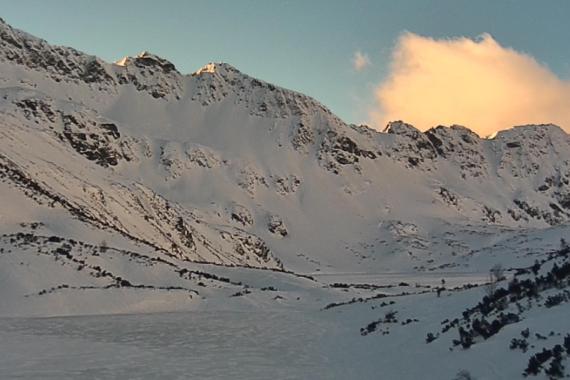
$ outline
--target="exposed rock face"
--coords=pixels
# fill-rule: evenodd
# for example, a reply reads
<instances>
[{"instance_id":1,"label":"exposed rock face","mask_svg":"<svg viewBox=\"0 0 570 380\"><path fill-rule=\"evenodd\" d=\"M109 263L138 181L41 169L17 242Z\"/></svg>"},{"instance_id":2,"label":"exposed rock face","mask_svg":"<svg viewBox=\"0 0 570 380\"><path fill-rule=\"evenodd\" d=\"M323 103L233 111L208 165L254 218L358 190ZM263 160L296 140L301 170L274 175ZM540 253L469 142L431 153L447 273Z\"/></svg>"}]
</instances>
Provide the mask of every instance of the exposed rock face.
<instances>
[{"instance_id":1,"label":"exposed rock face","mask_svg":"<svg viewBox=\"0 0 570 380\"><path fill-rule=\"evenodd\" d=\"M247 227L253 225L254 219L250 211L245 207L241 205L235 203L230 206L230 216L231 220L240 224L244 227Z\"/></svg>"},{"instance_id":2,"label":"exposed rock face","mask_svg":"<svg viewBox=\"0 0 570 380\"><path fill-rule=\"evenodd\" d=\"M254 197L258 188L268 188L268 181L258 168L250 164L248 164L240 168L237 174L237 185L247 192L250 196Z\"/></svg>"},{"instance_id":3,"label":"exposed rock face","mask_svg":"<svg viewBox=\"0 0 570 380\"><path fill-rule=\"evenodd\" d=\"M185 152L189 162L198 167L209 169L218 167L224 164L223 160L220 157L216 152L212 150L207 147L199 146L192 144L188 144L185 148Z\"/></svg>"},{"instance_id":4,"label":"exposed rock face","mask_svg":"<svg viewBox=\"0 0 570 380\"><path fill-rule=\"evenodd\" d=\"M125 57L115 69L118 84L131 84L135 86L137 90L147 92L154 98L174 97L175 99L179 99L181 94L182 79L180 74L172 63L162 58L144 51L135 57Z\"/></svg>"},{"instance_id":5,"label":"exposed rock face","mask_svg":"<svg viewBox=\"0 0 570 380\"><path fill-rule=\"evenodd\" d=\"M268 230L273 234L280 237L284 237L288 235L289 234L284 222L278 215L269 215L268 222L267 227L268 225Z\"/></svg>"},{"instance_id":6,"label":"exposed rock face","mask_svg":"<svg viewBox=\"0 0 570 380\"><path fill-rule=\"evenodd\" d=\"M71 48L51 45L45 41L13 28L0 21L0 61L21 65L44 73L50 78L56 82L84 83L108 91L116 91L118 85L132 85L139 91L145 92L156 98L163 98L167 96L178 98L181 91L181 76L173 64L160 57L144 52L135 57L122 59L122 65L114 65L106 63L98 58L84 54Z\"/></svg>"},{"instance_id":7,"label":"exposed rock face","mask_svg":"<svg viewBox=\"0 0 570 380\"><path fill-rule=\"evenodd\" d=\"M208 169L217 168L226 164L216 152L206 147L190 143L181 143L176 141L164 142L160 147L160 161L164 168L169 174L170 178L175 179L185 175L190 175L198 169Z\"/></svg>"},{"instance_id":8,"label":"exposed rock face","mask_svg":"<svg viewBox=\"0 0 570 380\"><path fill-rule=\"evenodd\" d=\"M197 89L193 96L193 100L200 101L204 106L220 102L226 98L232 96L234 104L246 106L251 115L284 119L293 117L300 118L312 116L316 112L324 114L336 121L341 121L325 107L313 99L305 95L278 87L274 85L246 75L227 63L210 63L192 75ZM311 128L306 128L302 120L297 126L306 133L311 134ZM311 140L308 135L304 139Z\"/></svg>"},{"instance_id":9,"label":"exposed rock face","mask_svg":"<svg viewBox=\"0 0 570 380\"><path fill-rule=\"evenodd\" d=\"M72 115L63 115L64 128L63 135L77 152L83 155L88 159L94 161L98 164L104 167L117 165L120 159L124 158L115 143L120 137L117 126L111 122L94 125L85 124L78 120Z\"/></svg>"},{"instance_id":10,"label":"exposed rock face","mask_svg":"<svg viewBox=\"0 0 570 380\"><path fill-rule=\"evenodd\" d=\"M45 41L13 28L0 20L0 60L28 67L43 72L55 81L68 80L82 81L86 83L98 82L107 85L113 83L113 76L107 69L105 63L97 58L86 55L71 48L50 45Z\"/></svg>"},{"instance_id":11,"label":"exposed rock face","mask_svg":"<svg viewBox=\"0 0 570 380\"><path fill-rule=\"evenodd\" d=\"M393 153L389 153L393 158L404 163L409 168L419 167L429 171L434 169L433 165L433 161L437 156L437 150L428 137L428 136L409 124L399 121L389 123L384 132L393 136L393 142L392 149Z\"/></svg>"},{"instance_id":12,"label":"exposed rock face","mask_svg":"<svg viewBox=\"0 0 570 380\"><path fill-rule=\"evenodd\" d=\"M281 263L272 258L270 249L262 239L254 235L241 231L233 233L222 232L221 237L224 240L232 244L232 246L239 258L240 258L245 262L250 262L257 263L259 267L265 267L269 263L274 264L274 267L281 268Z\"/></svg>"},{"instance_id":13,"label":"exposed rock face","mask_svg":"<svg viewBox=\"0 0 570 380\"><path fill-rule=\"evenodd\" d=\"M487 170L488 164L484 155L484 145L482 140L472 131L464 127L455 125L448 128L444 127L438 127L428 130L425 134L432 144L435 150L439 156L455 161L459 167L462 177L484 177L488 175Z\"/></svg>"},{"instance_id":14,"label":"exposed rock face","mask_svg":"<svg viewBox=\"0 0 570 380\"><path fill-rule=\"evenodd\" d=\"M326 135L321 144L320 154L320 158L324 163L327 168L336 174L340 174L340 166L350 165L358 170L359 168L358 164L361 159L368 159L372 160L376 159L379 154L372 151L361 148L356 142L346 135L339 135L335 130L329 130Z\"/></svg>"},{"instance_id":15,"label":"exposed rock face","mask_svg":"<svg viewBox=\"0 0 570 380\"><path fill-rule=\"evenodd\" d=\"M70 103L63 107L55 100L42 94L31 91L14 91L9 96L5 95L5 100L11 99L4 106L16 114L21 114L26 120L50 130L61 140L67 143L79 154L103 167L115 166L122 160L130 161L132 154L130 150L130 143L128 139L122 139L117 124L101 117L94 111L78 105Z\"/></svg>"},{"instance_id":16,"label":"exposed rock face","mask_svg":"<svg viewBox=\"0 0 570 380\"><path fill-rule=\"evenodd\" d=\"M290 176L283 177L273 176L273 184L276 191L280 194L284 196L294 193L297 191L301 184L301 179L294 175L288 175Z\"/></svg>"}]
</instances>

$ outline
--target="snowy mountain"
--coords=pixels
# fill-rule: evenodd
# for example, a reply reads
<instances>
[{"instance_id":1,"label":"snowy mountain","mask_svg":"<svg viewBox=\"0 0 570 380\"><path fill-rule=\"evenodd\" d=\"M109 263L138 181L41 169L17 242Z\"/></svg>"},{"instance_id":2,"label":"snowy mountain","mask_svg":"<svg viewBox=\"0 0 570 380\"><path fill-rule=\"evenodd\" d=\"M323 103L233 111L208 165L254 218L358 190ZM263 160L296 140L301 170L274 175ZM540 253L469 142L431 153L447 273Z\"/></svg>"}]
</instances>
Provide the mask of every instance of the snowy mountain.
<instances>
[{"instance_id":1,"label":"snowy mountain","mask_svg":"<svg viewBox=\"0 0 570 380\"><path fill-rule=\"evenodd\" d=\"M569 180L570 137L558 127L550 125L516 127L484 140L463 126L437 127L423 133L403 122L391 122L382 134L364 126L347 125L314 99L255 79L224 63L212 63L190 75L181 75L172 63L146 52L111 64L69 48L56 46L0 23L0 66L2 133L0 162L3 192L4 230L15 233L22 223L37 223L45 235L52 234L72 239L81 229L91 243L119 239L115 244L138 244L162 256L197 262L285 269L303 273L319 271L407 270L459 265L460 260L495 243L468 238L464 235L494 233L508 236L527 229L544 229L568 221L570 205Z\"/></svg>"},{"instance_id":2,"label":"snowy mountain","mask_svg":"<svg viewBox=\"0 0 570 380\"><path fill-rule=\"evenodd\" d=\"M439 126L423 132L401 121L391 122L382 133L364 126L346 124L314 99L249 76L226 63L210 63L190 75L181 74L171 62L147 52L111 63L66 47L55 46L0 22L0 316L41 316L211 309L247 310L250 306L312 309L369 296L384 286L402 286L402 294L417 294L418 306L427 304L420 294L432 292L441 276L458 276L457 286L485 283L488 269L499 262L511 268L531 265L537 257L558 248L570 218L570 137L555 125L531 125L514 127L484 139L463 126ZM414 277L418 285L353 285L381 273L399 284ZM448 308L454 312L475 296L461 293L461 301ZM363 322L370 312L353 317Z\"/></svg>"}]
</instances>

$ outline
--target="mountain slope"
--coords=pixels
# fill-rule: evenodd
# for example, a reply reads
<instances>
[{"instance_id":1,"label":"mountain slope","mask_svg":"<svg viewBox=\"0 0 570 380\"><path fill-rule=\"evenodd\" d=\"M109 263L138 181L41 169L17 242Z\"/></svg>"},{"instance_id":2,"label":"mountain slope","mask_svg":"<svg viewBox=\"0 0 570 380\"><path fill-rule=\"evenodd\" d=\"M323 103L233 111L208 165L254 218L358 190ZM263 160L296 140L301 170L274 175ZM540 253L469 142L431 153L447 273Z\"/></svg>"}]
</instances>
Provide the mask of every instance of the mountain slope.
<instances>
[{"instance_id":1,"label":"mountain slope","mask_svg":"<svg viewBox=\"0 0 570 380\"><path fill-rule=\"evenodd\" d=\"M434 128L424 133L403 122L391 122L384 132L345 123L314 99L249 76L224 63L212 63L190 75L182 75L171 62L146 52L111 64L69 48L54 46L0 22L0 185L2 189L0 233L4 235L5 250L23 251L9 243L15 234L30 234L41 241L48 236L148 255L156 260L173 260L177 265L197 263L262 268L299 273L459 270L486 270L495 261L506 261L520 253L522 243L533 237L533 249L547 250L557 243L570 216L570 137L554 125L521 126L505 131L488 140L460 126ZM8 273L15 264L0 253L0 262ZM20 275L32 277L40 263L30 260L30 269ZM91 273L77 279L77 287L92 282ZM102 262L111 274L116 264L106 259ZM54 281L35 291L62 285ZM107 285L117 285L116 276L107 278ZM39 226L30 232L28 225Z\"/></svg>"}]
</instances>

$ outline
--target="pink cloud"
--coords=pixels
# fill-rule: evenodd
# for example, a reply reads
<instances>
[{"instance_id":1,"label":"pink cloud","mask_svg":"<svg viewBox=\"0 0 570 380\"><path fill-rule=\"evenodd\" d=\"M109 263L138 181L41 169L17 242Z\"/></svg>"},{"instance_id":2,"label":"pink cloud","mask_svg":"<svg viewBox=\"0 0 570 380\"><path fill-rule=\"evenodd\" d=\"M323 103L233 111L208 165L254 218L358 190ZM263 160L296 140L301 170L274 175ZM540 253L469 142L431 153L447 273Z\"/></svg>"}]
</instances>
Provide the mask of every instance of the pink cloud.
<instances>
[{"instance_id":1,"label":"pink cloud","mask_svg":"<svg viewBox=\"0 0 570 380\"><path fill-rule=\"evenodd\" d=\"M476 40L461 38L438 40L409 33L401 36L393 53L389 76L375 88L376 103L370 114L372 124L381 130L389 120L404 120L423 130L438 125L460 124L468 127L483 136L517 125L536 123L554 123L570 131L570 82L561 79L529 55L501 46L488 33Z\"/></svg>"}]
</instances>

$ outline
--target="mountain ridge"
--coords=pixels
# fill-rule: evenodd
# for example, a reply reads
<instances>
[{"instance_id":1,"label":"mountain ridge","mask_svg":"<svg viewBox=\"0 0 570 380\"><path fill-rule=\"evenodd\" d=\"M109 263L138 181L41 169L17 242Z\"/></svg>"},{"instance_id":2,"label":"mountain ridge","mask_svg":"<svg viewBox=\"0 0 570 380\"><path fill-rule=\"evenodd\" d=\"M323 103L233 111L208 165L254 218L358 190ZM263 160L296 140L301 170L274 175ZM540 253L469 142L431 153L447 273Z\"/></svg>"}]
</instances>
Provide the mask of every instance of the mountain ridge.
<instances>
[{"instance_id":1,"label":"mountain ridge","mask_svg":"<svg viewBox=\"0 0 570 380\"><path fill-rule=\"evenodd\" d=\"M547 250L570 219L570 137L554 125L522 126L498 134L493 138L482 138L463 126L435 127L423 132L401 121L390 122L384 133L367 127L345 123L317 100L249 76L226 64L209 64L193 74L181 75L172 63L148 53L126 59L123 66L102 61L69 48L56 47L4 25L0 30L0 177L2 220L0 231L6 248L33 258L32 251L9 246L17 234L38 234L99 246L104 241L115 249L144 254L159 260L172 260L184 268L207 263L221 266L262 268L299 274L347 271L363 272L457 270L468 267L485 268L499 246L505 256L516 255L525 236L537 236ZM84 258L114 274L118 269L109 257L102 261L97 255ZM77 288L91 276L75 278ZM30 233L28 225L41 226ZM31 268L39 264L30 257ZM79 248L70 246L70 256ZM47 288L60 286L56 281Z\"/></svg>"},{"instance_id":2,"label":"mountain ridge","mask_svg":"<svg viewBox=\"0 0 570 380\"><path fill-rule=\"evenodd\" d=\"M254 80L254 86L260 83L268 86L271 91L277 89L306 98L317 104L317 107L324 109L332 115L332 112L325 106L313 98L294 90L284 88L250 76L242 72L232 65L225 62L210 62L193 72L189 73L183 74L178 71L173 63L166 59L151 53L144 51L135 56L126 56L120 60L115 62L107 62L97 57L66 46L51 45L47 41L29 34L19 29L13 27L0 18L0 25L2 25L2 31L1 40L22 49L23 47L30 48L30 41L48 50L53 49L63 51L63 56L67 57L71 55L80 57L86 66L93 65L98 67L91 69L88 67L83 67L85 76L92 70L97 72L101 69L98 64L103 64L109 67L125 67L131 65L137 66L137 62L141 62L138 67L157 66L168 72L174 72L182 77L189 77L198 76L203 73L214 74L223 74L215 77L221 77L225 79L228 73L232 73ZM59 60L55 65L52 61L47 66L56 68L63 65ZM391 126L390 122L381 132L389 132ZM15 60L19 64L33 64L36 62L23 62L20 60ZM428 132L442 126L433 126L422 133ZM498 132L500 133L507 130L524 126L521 125L508 128ZM458 125L452 125L448 128L456 127L469 129L470 128ZM537 126L556 126L552 124L540 124ZM127 83L125 79L119 79L118 83ZM5 54L6 46L5 43L1 51ZM13 36L17 36L22 41L17 41ZM155 97L163 97L167 94L162 94ZM415 130L410 124L405 124ZM67 76L70 72L64 72ZM154 70L150 73L155 74ZM534 126L529 124L527 127ZM36 66L27 66L33 68ZM495 138L490 136L489 139Z\"/></svg>"}]
</instances>

